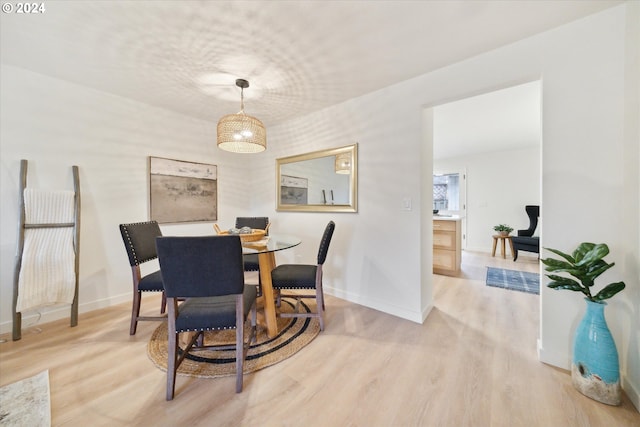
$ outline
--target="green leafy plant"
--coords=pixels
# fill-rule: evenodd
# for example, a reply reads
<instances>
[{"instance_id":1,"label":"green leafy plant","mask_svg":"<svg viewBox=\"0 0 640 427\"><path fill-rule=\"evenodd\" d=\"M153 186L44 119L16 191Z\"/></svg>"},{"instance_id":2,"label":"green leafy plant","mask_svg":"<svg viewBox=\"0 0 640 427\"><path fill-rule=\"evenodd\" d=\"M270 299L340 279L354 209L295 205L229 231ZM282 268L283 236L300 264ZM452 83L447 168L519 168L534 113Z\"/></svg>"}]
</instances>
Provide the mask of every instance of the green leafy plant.
<instances>
[{"instance_id":1,"label":"green leafy plant","mask_svg":"<svg viewBox=\"0 0 640 427\"><path fill-rule=\"evenodd\" d=\"M625 288L625 282L610 283L593 296L591 290L595 283L596 278L616 264L607 262L602 259L610 252L607 244L598 244L583 242L569 255L558 250L549 248L544 248L562 257L565 261L552 258L541 259L547 272L565 272L578 280L554 274L546 274L548 278L552 280L547 286L553 289L565 289L582 292L591 302L599 302L612 297Z\"/></svg>"},{"instance_id":2,"label":"green leafy plant","mask_svg":"<svg viewBox=\"0 0 640 427\"><path fill-rule=\"evenodd\" d=\"M494 225L493 229L498 232L504 232L509 233L513 231L513 228L505 224L500 224L495 226Z\"/></svg>"}]
</instances>

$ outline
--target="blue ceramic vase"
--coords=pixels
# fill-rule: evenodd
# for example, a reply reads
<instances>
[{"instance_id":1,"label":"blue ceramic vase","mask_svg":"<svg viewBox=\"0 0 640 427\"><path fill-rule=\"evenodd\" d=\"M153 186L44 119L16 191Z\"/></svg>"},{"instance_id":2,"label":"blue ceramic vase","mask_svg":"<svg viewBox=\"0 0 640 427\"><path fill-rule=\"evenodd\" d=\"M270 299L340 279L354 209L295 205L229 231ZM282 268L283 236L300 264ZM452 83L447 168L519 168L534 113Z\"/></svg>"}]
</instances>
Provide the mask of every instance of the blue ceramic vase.
<instances>
[{"instance_id":1,"label":"blue ceramic vase","mask_svg":"<svg viewBox=\"0 0 640 427\"><path fill-rule=\"evenodd\" d=\"M595 302L585 299L587 306L587 310L576 331L573 350L572 373L572 383L581 393L593 399L609 405L619 405L621 401L621 394L618 352L612 335L607 325L604 315L605 302Z\"/></svg>"}]
</instances>

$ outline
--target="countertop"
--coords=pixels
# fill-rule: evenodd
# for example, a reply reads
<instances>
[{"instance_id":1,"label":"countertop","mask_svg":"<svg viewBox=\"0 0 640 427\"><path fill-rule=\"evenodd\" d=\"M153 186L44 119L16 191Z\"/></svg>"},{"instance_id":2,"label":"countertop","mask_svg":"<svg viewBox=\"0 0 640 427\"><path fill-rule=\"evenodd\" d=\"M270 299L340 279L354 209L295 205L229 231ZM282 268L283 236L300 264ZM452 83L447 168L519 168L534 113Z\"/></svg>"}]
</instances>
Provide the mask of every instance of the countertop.
<instances>
[{"instance_id":1,"label":"countertop","mask_svg":"<svg viewBox=\"0 0 640 427\"><path fill-rule=\"evenodd\" d=\"M456 215L449 216L433 215L433 220L439 220L452 221L456 221L461 219L461 217Z\"/></svg>"}]
</instances>

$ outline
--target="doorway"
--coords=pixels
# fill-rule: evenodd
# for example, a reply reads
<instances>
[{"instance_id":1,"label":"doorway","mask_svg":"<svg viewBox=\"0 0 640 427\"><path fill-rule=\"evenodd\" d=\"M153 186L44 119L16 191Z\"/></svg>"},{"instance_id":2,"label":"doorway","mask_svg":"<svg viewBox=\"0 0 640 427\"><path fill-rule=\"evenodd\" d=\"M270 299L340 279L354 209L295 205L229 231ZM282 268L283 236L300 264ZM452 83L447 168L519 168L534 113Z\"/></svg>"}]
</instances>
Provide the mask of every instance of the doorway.
<instances>
[{"instance_id":1,"label":"doorway","mask_svg":"<svg viewBox=\"0 0 640 427\"><path fill-rule=\"evenodd\" d=\"M537 80L526 83L431 107L433 142L433 175L434 211L441 202L443 187L437 189L442 179L439 175L463 174L464 200L456 213L463 219L462 247L464 251L490 253L492 248L493 225L508 224L516 230L528 227L528 217L523 206L530 204L541 205L541 82ZM513 254L507 252L504 261L508 268L519 269L512 261ZM448 209L444 209L445 215L452 212Z\"/></svg>"}]
</instances>

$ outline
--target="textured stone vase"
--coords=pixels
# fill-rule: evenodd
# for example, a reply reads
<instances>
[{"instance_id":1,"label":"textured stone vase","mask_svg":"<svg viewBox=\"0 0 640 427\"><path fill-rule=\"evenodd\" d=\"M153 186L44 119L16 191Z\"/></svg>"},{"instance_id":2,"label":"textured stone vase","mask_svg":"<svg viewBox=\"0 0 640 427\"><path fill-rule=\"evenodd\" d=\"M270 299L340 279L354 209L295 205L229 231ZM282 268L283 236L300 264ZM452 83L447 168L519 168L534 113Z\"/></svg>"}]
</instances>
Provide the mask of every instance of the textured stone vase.
<instances>
[{"instance_id":1,"label":"textured stone vase","mask_svg":"<svg viewBox=\"0 0 640 427\"><path fill-rule=\"evenodd\" d=\"M605 302L598 303L585 299L587 306L587 310L576 331L573 351L572 374L572 383L582 394L600 402L611 405L619 405L621 401L621 394L618 353L611 333L607 325L604 315Z\"/></svg>"}]
</instances>

